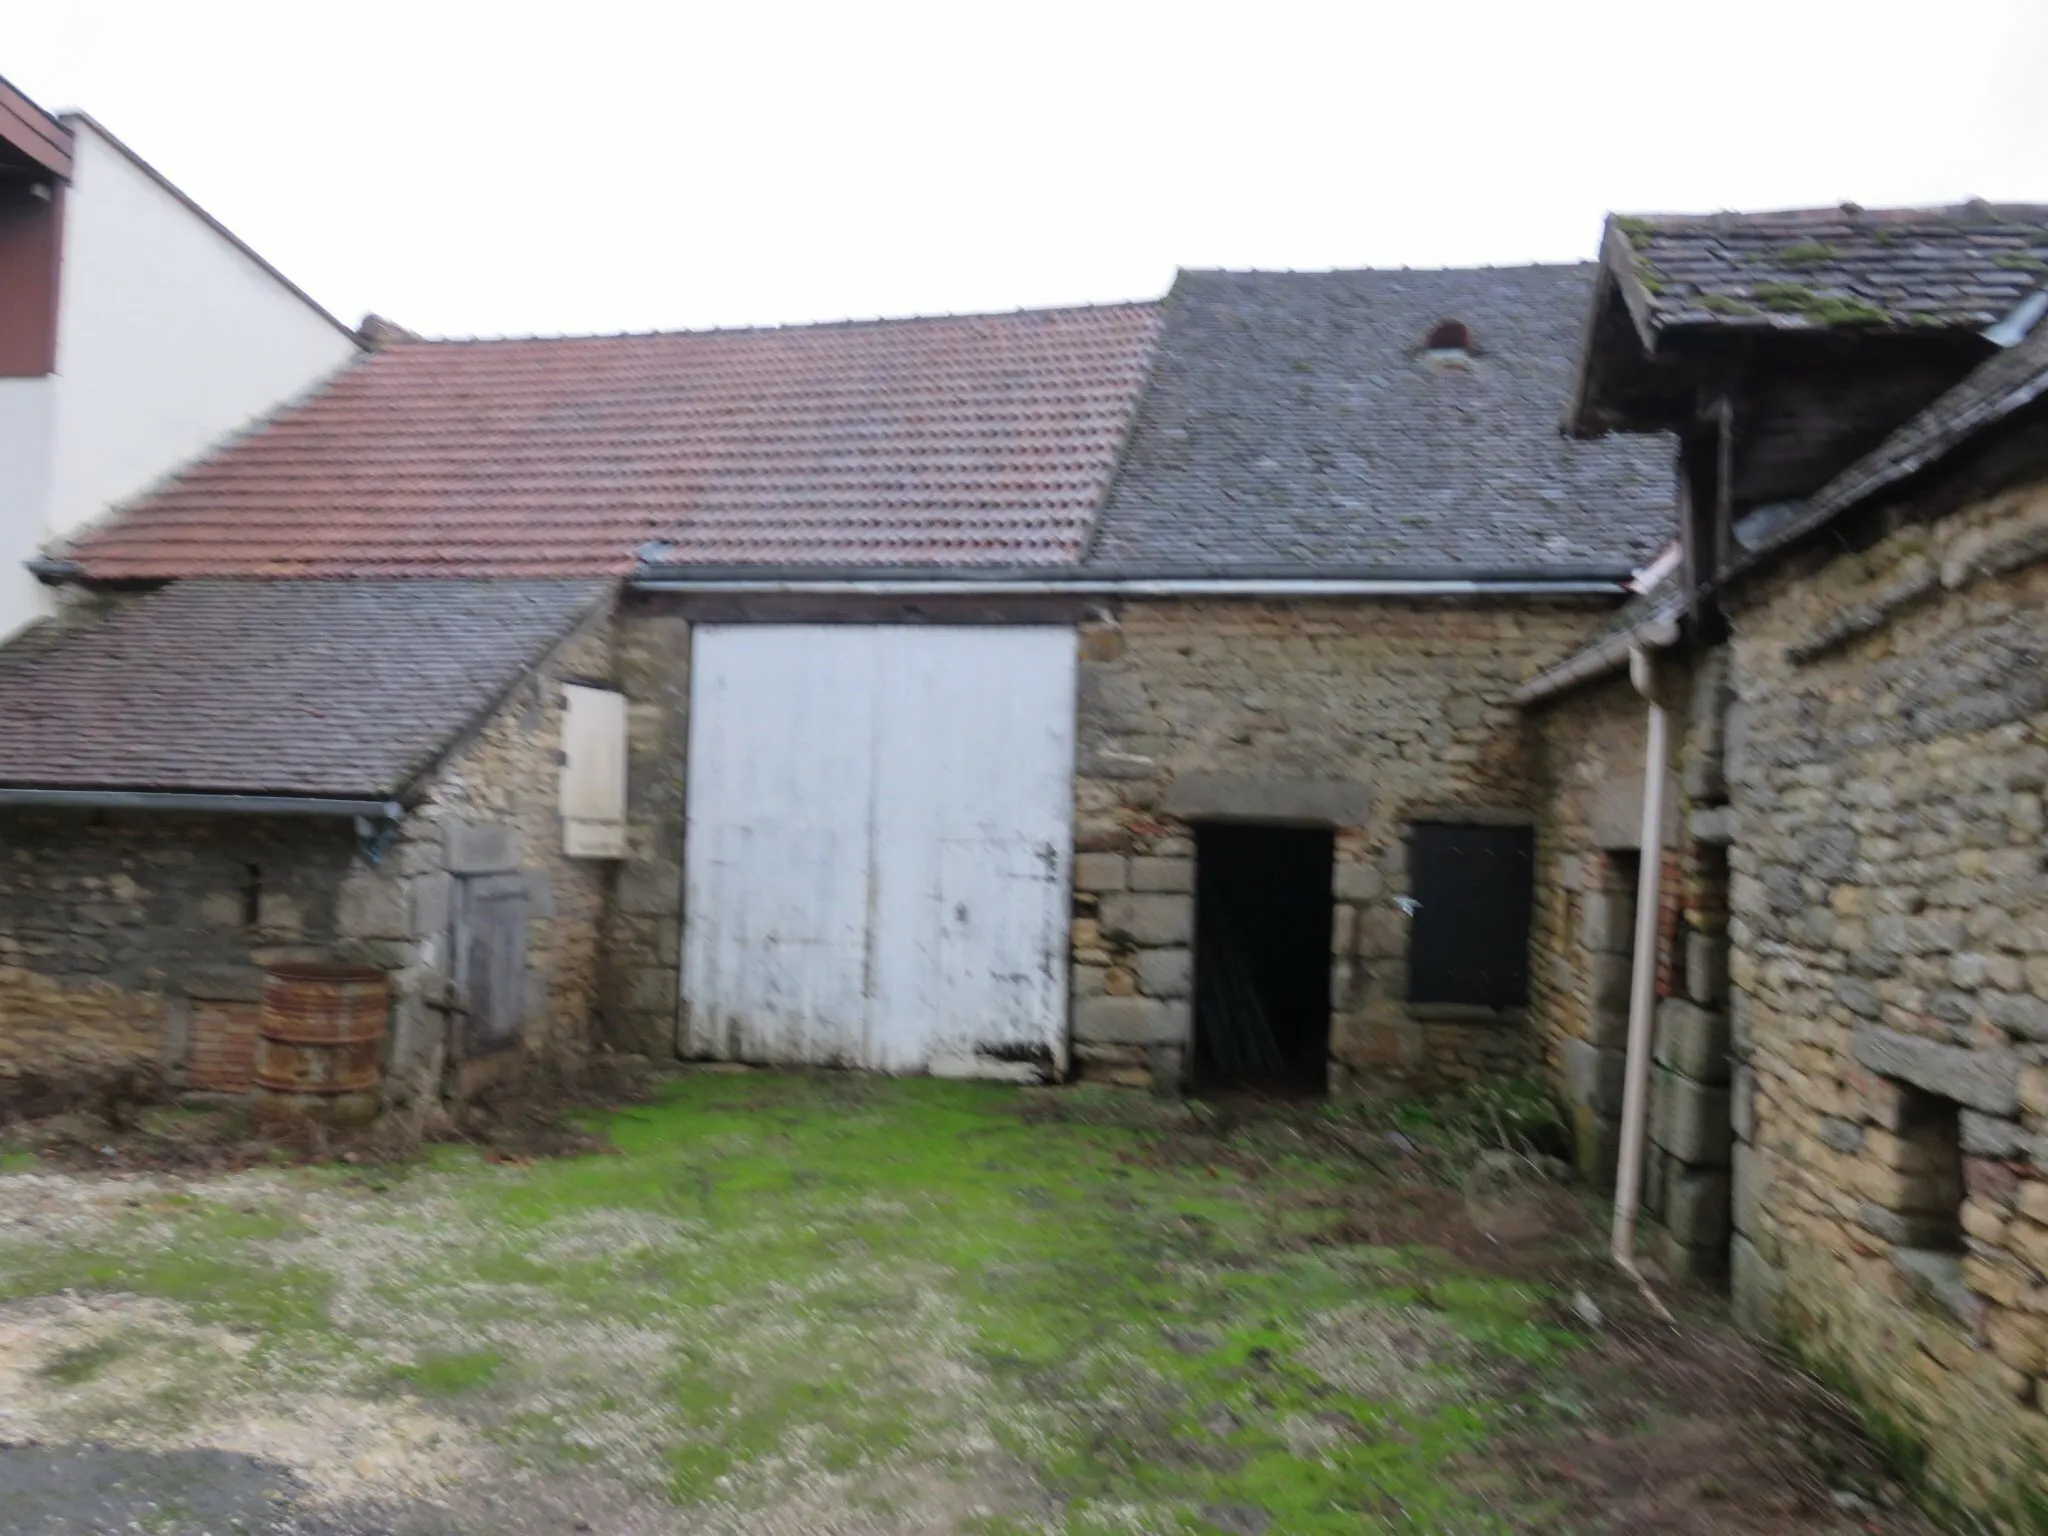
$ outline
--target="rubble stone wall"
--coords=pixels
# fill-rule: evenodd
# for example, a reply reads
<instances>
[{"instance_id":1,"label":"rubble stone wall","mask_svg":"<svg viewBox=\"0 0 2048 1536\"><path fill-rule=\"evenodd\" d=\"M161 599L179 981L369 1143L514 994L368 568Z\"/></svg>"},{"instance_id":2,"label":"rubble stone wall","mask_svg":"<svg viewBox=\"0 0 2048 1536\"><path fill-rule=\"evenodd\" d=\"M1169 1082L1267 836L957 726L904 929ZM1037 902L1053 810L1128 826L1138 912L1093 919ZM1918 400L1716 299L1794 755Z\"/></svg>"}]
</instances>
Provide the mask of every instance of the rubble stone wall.
<instances>
[{"instance_id":1,"label":"rubble stone wall","mask_svg":"<svg viewBox=\"0 0 2048 1536\"><path fill-rule=\"evenodd\" d=\"M1732 1179L1731 1034L1726 1004L1725 793L1720 764L1727 671L1725 654L1669 651L1656 655L1657 692L1666 710L1669 741L1656 942L1652 1089L1642 1197L1647 1249L1673 1274L1716 1281L1727 1274ZM1571 1109L1580 1168L1600 1187L1611 1191L1615 1181L1638 907L1648 706L1623 672L1536 706L1542 792L1532 961L1533 1023Z\"/></svg>"},{"instance_id":2,"label":"rubble stone wall","mask_svg":"<svg viewBox=\"0 0 2048 1536\"><path fill-rule=\"evenodd\" d=\"M337 890L354 854L354 837L346 822L289 817L220 817L69 809L0 812L0 1099L29 1078L63 1094L132 1067L159 1070L175 1082L183 1076L194 1006L253 999L256 968L265 963L323 957L337 938Z\"/></svg>"},{"instance_id":3,"label":"rubble stone wall","mask_svg":"<svg viewBox=\"0 0 2048 1536\"><path fill-rule=\"evenodd\" d=\"M1195 825L1206 819L1321 825L1334 828L1331 1083L1333 1091L1433 1087L1532 1066L1541 1054L1522 1011L1435 1009L1409 1005L1408 830L1417 819L1534 821L1537 804L1531 731L1509 696L1523 678L1564 656L1601 618L1598 609L1530 602L1185 601L1127 603L1082 626L1073 941L1074 1051L1084 1073L1177 1086L1188 1072L1195 986Z\"/></svg>"},{"instance_id":4,"label":"rubble stone wall","mask_svg":"<svg viewBox=\"0 0 2048 1536\"><path fill-rule=\"evenodd\" d=\"M619 615L616 652L620 684L628 698L628 793L626 858L620 863L605 932L605 984L602 997L604 1035L614 1047L664 1059L677 1055L683 910L686 761L690 694L691 622L681 614L634 605L630 597Z\"/></svg>"},{"instance_id":5,"label":"rubble stone wall","mask_svg":"<svg viewBox=\"0 0 2048 1536\"><path fill-rule=\"evenodd\" d=\"M1733 809L1729 935L1735 1046L1734 1282L1740 1312L1845 1370L1874 1403L1929 1443L1934 1474L1973 1502L1995 1508L2022 1486L2048 1487L2048 879L2043 846L2048 740L2048 484L2035 482L1928 523L1910 522L1861 552L1806 556L1736 595L1727 774Z\"/></svg>"},{"instance_id":6,"label":"rubble stone wall","mask_svg":"<svg viewBox=\"0 0 2048 1536\"><path fill-rule=\"evenodd\" d=\"M393 975L393 1036L387 1064L387 1091L396 1098L466 1092L517 1070L534 1055L579 1055L593 1044L602 980L602 936L615 878L611 861L571 858L564 852L558 795L566 684L617 687L613 615L608 611L593 616L563 641L435 768L403 821L395 844L374 864L358 858L341 889L339 957L378 965ZM513 878L524 883L526 996L521 1047L469 1062L450 1057L466 1003L452 945L467 882L491 882L496 888Z\"/></svg>"}]
</instances>

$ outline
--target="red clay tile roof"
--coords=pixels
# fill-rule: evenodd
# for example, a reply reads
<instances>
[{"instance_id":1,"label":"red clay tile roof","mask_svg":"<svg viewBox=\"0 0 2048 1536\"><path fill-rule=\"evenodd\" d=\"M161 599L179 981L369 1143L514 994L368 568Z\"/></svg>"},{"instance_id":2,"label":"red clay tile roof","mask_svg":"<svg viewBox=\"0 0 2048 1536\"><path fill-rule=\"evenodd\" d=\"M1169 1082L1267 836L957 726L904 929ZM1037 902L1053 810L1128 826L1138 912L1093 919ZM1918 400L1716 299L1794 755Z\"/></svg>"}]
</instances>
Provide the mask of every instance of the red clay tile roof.
<instances>
[{"instance_id":1,"label":"red clay tile roof","mask_svg":"<svg viewBox=\"0 0 2048 1536\"><path fill-rule=\"evenodd\" d=\"M80 537L68 551L89 579L324 575L591 576L626 572L642 543L665 542L670 560L709 564L1034 565L1074 561L1105 489L1149 364L1159 306L1148 304L752 330L585 338L399 343L348 368L329 386Z\"/></svg>"},{"instance_id":2,"label":"red clay tile roof","mask_svg":"<svg viewBox=\"0 0 2048 1536\"><path fill-rule=\"evenodd\" d=\"M1656 330L1695 326L1808 329L1849 326L1981 329L2003 319L2048 271L2048 206L1976 202L1953 207L1886 209L1836 208L1759 213L1620 217L1610 220L1605 245L1608 262L1634 275L1647 313L1639 318Z\"/></svg>"}]
</instances>

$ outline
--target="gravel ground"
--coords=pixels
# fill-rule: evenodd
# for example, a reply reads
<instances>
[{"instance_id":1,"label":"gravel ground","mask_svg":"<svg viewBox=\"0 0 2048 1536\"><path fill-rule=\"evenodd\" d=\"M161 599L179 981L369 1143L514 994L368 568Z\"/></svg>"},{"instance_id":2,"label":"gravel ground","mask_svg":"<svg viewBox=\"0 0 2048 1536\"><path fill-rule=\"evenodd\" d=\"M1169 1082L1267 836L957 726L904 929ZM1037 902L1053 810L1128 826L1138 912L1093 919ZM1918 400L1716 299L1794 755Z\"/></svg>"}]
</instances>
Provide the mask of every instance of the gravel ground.
<instances>
[{"instance_id":1,"label":"gravel ground","mask_svg":"<svg viewBox=\"0 0 2048 1536\"><path fill-rule=\"evenodd\" d=\"M1645 1317L1599 1258L1577 1195L1545 1178L1475 1201L1450 1143L1317 1109L1216 1113L1129 1096L846 1077L705 1076L609 1118L611 1153L527 1161L444 1147L396 1167L258 1167L231 1173L21 1171L0 1176L0 1533L195 1536L1110 1536L1223 1531L1275 1536L1685 1532L1732 1536L1925 1531L1850 1422L1805 1383L1712 1323L1675 1330ZM1571 1304L1580 1286L1598 1293L1604 1331Z\"/></svg>"}]
</instances>

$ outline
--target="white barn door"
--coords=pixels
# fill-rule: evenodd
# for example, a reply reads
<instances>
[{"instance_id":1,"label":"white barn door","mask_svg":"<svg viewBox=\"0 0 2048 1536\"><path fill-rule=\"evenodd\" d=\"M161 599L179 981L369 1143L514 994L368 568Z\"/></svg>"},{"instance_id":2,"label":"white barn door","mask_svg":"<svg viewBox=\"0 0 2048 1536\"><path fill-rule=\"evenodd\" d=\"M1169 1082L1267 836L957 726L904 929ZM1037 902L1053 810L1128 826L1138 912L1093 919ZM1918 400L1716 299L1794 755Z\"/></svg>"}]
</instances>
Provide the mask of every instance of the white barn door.
<instances>
[{"instance_id":1,"label":"white barn door","mask_svg":"<svg viewBox=\"0 0 2048 1536\"><path fill-rule=\"evenodd\" d=\"M683 1051L701 1057L993 1076L1035 1076L1064 1069L1077 640L1067 627L740 626L695 629L687 797Z\"/></svg>"}]
</instances>

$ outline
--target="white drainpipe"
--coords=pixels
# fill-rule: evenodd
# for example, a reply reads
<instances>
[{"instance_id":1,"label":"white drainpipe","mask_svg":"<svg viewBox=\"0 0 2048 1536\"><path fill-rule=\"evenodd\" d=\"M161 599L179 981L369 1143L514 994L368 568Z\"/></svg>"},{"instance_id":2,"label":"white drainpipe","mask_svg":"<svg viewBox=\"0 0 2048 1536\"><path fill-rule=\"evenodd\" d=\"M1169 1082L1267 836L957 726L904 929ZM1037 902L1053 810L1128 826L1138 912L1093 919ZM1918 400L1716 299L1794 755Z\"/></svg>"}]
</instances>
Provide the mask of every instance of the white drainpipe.
<instances>
[{"instance_id":1,"label":"white drainpipe","mask_svg":"<svg viewBox=\"0 0 2048 1536\"><path fill-rule=\"evenodd\" d=\"M1669 747L1668 716L1660 698L1652 651L1640 644L1630 649L1630 680L1648 706L1642 829L1625 1072L1625 1085L1611 1251L1616 1264L1637 1281L1659 1312L1665 1311L1644 1282L1635 1262L1634 1246L1644 1169L1652 1054L1660 894L1664 849L1664 803Z\"/></svg>"}]
</instances>

